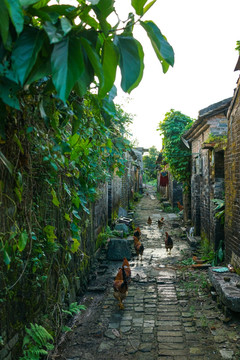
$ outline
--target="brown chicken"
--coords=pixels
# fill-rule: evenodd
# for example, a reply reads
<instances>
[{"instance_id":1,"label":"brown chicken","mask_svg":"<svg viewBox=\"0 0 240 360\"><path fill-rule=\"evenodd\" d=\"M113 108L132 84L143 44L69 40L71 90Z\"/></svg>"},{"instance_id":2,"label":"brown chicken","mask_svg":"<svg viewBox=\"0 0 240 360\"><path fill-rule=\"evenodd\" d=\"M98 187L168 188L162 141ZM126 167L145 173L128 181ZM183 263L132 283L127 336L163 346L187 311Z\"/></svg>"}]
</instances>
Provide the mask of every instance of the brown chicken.
<instances>
[{"instance_id":1,"label":"brown chicken","mask_svg":"<svg viewBox=\"0 0 240 360\"><path fill-rule=\"evenodd\" d=\"M124 257L123 260L122 266L123 266L125 271L127 283L130 284L131 280L131 272L130 265L126 257Z\"/></svg>"},{"instance_id":2,"label":"brown chicken","mask_svg":"<svg viewBox=\"0 0 240 360\"><path fill-rule=\"evenodd\" d=\"M162 218L158 220L158 226L160 229L163 225L164 223L164 219L162 216Z\"/></svg>"},{"instance_id":3,"label":"brown chicken","mask_svg":"<svg viewBox=\"0 0 240 360\"><path fill-rule=\"evenodd\" d=\"M165 235L166 233L165 246L167 253L169 249L169 253L171 256L171 251L173 247L173 241L169 234L166 232Z\"/></svg>"},{"instance_id":4,"label":"brown chicken","mask_svg":"<svg viewBox=\"0 0 240 360\"><path fill-rule=\"evenodd\" d=\"M141 231L139 227L137 227L134 231L134 236L138 238L139 240L141 236Z\"/></svg>"},{"instance_id":5,"label":"brown chicken","mask_svg":"<svg viewBox=\"0 0 240 360\"><path fill-rule=\"evenodd\" d=\"M142 260L142 254L143 256L144 247L142 243L141 243L137 237L133 236L134 242L134 247L138 258L139 260L139 254L141 257L141 262Z\"/></svg>"},{"instance_id":6,"label":"brown chicken","mask_svg":"<svg viewBox=\"0 0 240 360\"><path fill-rule=\"evenodd\" d=\"M152 220L150 216L149 215L147 223L150 225L152 224Z\"/></svg>"},{"instance_id":7,"label":"brown chicken","mask_svg":"<svg viewBox=\"0 0 240 360\"><path fill-rule=\"evenodd\" d=\"M178 200L177 204L179 211L182 211L184 208L180 203Z\"/></svg>"},{"instance_id":8,"label":"brown chicken","mask_svg":"<svg viewBox=\"0 0 240 360\"><path fill-rule=\"evenodd\" d=\"M128 285L125 270L123 265L119 270L113 284L114 293L113 294L115 298L119 301L119 303L118 305L120 309L124 309L123 301L126 297L128 294Z\"/></svg>"}]
</instances>

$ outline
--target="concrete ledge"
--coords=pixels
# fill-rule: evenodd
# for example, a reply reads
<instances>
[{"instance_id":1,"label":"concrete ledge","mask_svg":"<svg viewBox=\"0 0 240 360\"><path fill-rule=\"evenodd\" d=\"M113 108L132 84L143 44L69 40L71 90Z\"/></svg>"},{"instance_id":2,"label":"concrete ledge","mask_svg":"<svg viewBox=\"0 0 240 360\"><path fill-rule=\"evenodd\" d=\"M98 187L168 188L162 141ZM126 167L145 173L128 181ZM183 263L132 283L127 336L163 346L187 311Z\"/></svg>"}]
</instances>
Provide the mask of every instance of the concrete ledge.
<instances>
[{"instance_id":1,"label":"concrete ledge","mask_svg":"<svg viewBox=\"0 0 240 360\"><path fill-rule=\"evenodd\" d=\"M221 273L217 272L214 272L213 269L220 268L222 267L212 267L207 270L209 271L208 272L209 278L218 295L219 296L221 301L226 307L235 312L240 312L240 289L235 285L240 283L240 276L234 273L228 272Z\"/></svg>"}]
</instances>

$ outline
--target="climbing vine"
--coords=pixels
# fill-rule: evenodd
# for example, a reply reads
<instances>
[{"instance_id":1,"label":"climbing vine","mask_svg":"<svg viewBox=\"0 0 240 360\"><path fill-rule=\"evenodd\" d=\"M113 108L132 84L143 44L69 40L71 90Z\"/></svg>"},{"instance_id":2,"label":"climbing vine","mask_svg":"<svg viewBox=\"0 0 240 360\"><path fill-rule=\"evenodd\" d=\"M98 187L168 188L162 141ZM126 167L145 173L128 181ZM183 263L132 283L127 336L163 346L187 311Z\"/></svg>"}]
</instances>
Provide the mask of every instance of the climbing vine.
<instances>
[{"instance_id":1,"label":"climbing vine","mask_svg":"<svg viewBox=\"0 0 240 360\"><path fill-rule=\"evenodd\" d=\"M182 135L190 128L194 120L180 112L171 109L170 112L167 112L163 121L159 123L159 127L158 129L163 137L163 154L165 162L169 165L169 169L174 178L179 182L182 182L185 186L189 186L190 176L190 166L191 152L183 143L181 139Z\"/></svg>"},{"instance_id":2,"label":"climbing vine","mask_svg":"<svg viewBox=\"0 0 240 360\"><path fill-rule=\"evenodd\" d=\"M79 0L77 5L49 5L51 0L2 0L0 4L0 202L1 209L0 214L1 227L0 234L0 301L5 307L5 314L12 314L12 309L19 306L18 298L24 298L20 313L32 320L39 309L48 314L47 331L58 336L63 301L67 296L71 281L84 281L77 276L90 266L88 242L89 216L94 202L100 194L101 186L114 174L123 175L127 152L130 146L127 134L127 127L132 118L113 102L116 95L115 80L117 69L121 71L121 88L129 94L141 81L144 68L144 53L142 44L133 36L135 25L139 24L146 33L160 62L164 73L174 64L174 51L156 24L143 18L155 1L141 1L131 0L131 11L124 19L120 19L114 7L115 0ZM8 327L20 332L24 327L24 318L15 322L5 317L3 323L12 322ZM77 269L72 267L72 260L76 260ZM54 292L49 295L49 288L54 288ZM50 326L55 323L54 331Z\"/></svg>"}]
</instances>

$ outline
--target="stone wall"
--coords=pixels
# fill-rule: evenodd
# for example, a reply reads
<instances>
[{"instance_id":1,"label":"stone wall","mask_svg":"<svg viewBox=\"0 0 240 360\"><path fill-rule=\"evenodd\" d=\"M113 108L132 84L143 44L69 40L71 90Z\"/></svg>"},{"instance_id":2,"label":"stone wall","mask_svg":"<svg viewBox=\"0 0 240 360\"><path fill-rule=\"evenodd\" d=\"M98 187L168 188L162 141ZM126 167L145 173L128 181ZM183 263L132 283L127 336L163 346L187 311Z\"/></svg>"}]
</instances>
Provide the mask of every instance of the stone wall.
<instances>
[{"instance_id":1,"label":"stone wall","mask_svg":"<svg viewBox=\"0 0 240 360\"><path fill-rule=\"evenodd\" d=\"M228 113L229 122L228 129L228 139L225 160L225 232L226 254L226 261L231 263L238 268L240 267L240 90L239 92L240 85L239 81L236 91Z\"/></svg>"}]
</instances>

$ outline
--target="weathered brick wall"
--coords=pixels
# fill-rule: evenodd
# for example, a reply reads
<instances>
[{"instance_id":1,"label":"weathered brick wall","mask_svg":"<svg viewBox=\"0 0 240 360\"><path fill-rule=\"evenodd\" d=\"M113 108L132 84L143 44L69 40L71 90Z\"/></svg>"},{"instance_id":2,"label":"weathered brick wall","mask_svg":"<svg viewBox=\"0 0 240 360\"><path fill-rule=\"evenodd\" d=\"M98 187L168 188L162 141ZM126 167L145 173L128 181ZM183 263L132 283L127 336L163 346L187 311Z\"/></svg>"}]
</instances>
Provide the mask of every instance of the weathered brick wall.
<instances>
[{"instance_id":1,"label":"weathered brick wall","mask_svg":"<svg viewBox=\"0 0 240 360\"><path fill-rule=\"evenodd\" d=\"M200 202L200 188L201 176L197 174L193 174L191 180L191 214L192 224L194 228L194 232L198 237L201 233L201 221Z\"/></svg>"},{"instance_id":2,"label":"weathered brick wall","mask_svg":"<svg viewBox=\"0 0 240 360\"><path fill-rule=\"evenodd\" d=\"M201 235L207 237L210 241L210 179L209 175L210 171L209 166L209 157L208 150L202 150L202 154L201 158L202 164L202 177L200 191L200 201L201 223Z\"/></svg>"},{"instance_id":3,"label":"weathered brick wall","mask_svg":"<svg viewBox=\"0 0 240 360\"><path fill-rule=\"evenodd\" d=\"M228 138L227 147L225 157L225 230L226 258L226 262L231 262L235 266L240 267L240 98L239 83L238 85L238 92L236 92L236 97L231 105L233 105L229 113Z\"/></svg>"},{"instance_id":4,"label":"weathered brick wall","mask_svg":"<svg viewBox=\"0 0 240 360\"><path fill-rule=\"evenodd\" d=\"M191 216L196 235L201 235L208 238L214 245L217 249L220 240L224 240L223 227L219 220L215 216L214 208L217 206L210 200L216 198L222 199L224 191L224 177L223 173L224 165L224 154L219 155L214 150L206 149L202 149L202 144L208 140L210 134L216 136L223 136L227 134L227 125L228 121L224 113L223 113L210 117L207 121L207 129L205 124L203 129L200 128L198 134L192 142L192 165L191 188L191 206L192 214ZM220 162L219 157L223 157Z\"/></svg>"}]
</instances>

